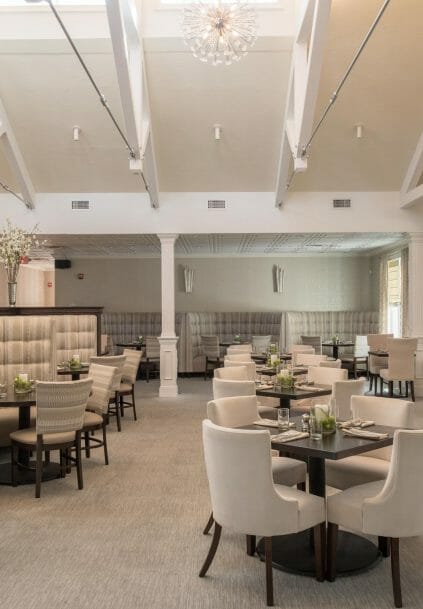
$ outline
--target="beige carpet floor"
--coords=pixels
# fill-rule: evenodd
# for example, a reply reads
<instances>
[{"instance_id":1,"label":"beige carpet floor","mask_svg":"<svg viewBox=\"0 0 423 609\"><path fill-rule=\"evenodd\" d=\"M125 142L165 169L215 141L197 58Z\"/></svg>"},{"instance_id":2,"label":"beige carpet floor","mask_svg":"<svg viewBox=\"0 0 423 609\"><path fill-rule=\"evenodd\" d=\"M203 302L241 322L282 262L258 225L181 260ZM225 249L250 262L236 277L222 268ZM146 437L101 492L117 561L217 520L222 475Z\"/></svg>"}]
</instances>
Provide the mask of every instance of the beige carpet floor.
<instances>
[{"instance_id":1,"label":"beige carpet floor","mask_svg":"<svg viewBox=\"0 0 423 609\"><path fill-rule=\"evenodd\" d=\"M109 435L110 465L104 467L100 450L84 465L84 490L78 492L74 473L63 480L56 480L43 484L41 500L35 500L33 487L0 487L0 600L2 609L66 609L263 609L265 602L264 566L258 559L246 556L243 536L226 531L208 577L200 580L197 575L211 539L200 534L210 511L207 484L202 457L200 425L211 390L211 383L198 379L186 379L179 384L184 393L175 399L157 399L158 381L137 383L139 420L135 423L127 413L119 435L112 423ZM276 606L292 609L332 609L353 608L386 609L392 607L389 560L385 560L368 573L320 584L309 578L274 572ZM405 540L402 544L402 574L404 606L412 609L423 608L423 538Z\"/></svg>"}]
</instances>

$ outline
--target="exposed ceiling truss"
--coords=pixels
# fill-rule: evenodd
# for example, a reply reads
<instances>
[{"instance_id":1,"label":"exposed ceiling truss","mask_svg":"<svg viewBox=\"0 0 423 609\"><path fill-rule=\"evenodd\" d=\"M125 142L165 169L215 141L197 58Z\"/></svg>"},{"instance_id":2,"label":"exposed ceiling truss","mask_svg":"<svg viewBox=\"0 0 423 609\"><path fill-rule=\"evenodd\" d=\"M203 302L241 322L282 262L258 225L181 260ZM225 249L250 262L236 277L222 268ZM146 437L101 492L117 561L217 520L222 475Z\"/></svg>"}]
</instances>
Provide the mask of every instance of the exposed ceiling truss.
<instances>
[{"instance_id":1,"label":"exposed ceiling truss","mask_svg":"<svg viewBox=\"0 0 423 609\"><path fill-rule=\"evenodd\" d=\"M33 209L35 204L35 192L30 175L27 168L16 138L7 116L5 108L0 98L0 143L10 166L14 173L21 189L22 197L20 197L10 189L3 184L3 188L24 202L29 209Z\"/></svg>"},{"instance_id":2,"label":"exposed ceiling truss","mask_svg":"<svg viewBox=\"0 0 423 609\"><path fill-rule=\"evenodd\" d=\"M285 196L291 164L293 159L293 172L305 171L307 167L307 160L303 154L303 147L311 136L316 103L318 92L325 40L329 22L331 0L308 0L302 18L294 45L292 65L282 140L276 188L276 206L281 207Z\"/></svg>"},{"instance_id":3,"label":"exposed ceiling truss","mask_svg":"<svg viewBox=\"0 0 423 609\"><path fill-rule=\"evenodd\" d=\"M133 0L106 0L107 13L120 92L120 96L123 110L128 140L131 148L130 168L133 172L141 175L150 198L151 206L155 208L159 206L159 189L151 123L150 108L142 42L139 30L137 11Z\"/></svg>"},{"instance_id":4,"label":"exposed ceiling truss","mask_svg":"<svg viewBox=\"0 0 423 609\"><path fill-rule=\"evenodd\" d=\"M422 131L408 168L400 191L401 203L401 208L406 208L423 201L423 184L421 183L421 179L423 171L423 133Z\"/></svg>"}]
</instances>

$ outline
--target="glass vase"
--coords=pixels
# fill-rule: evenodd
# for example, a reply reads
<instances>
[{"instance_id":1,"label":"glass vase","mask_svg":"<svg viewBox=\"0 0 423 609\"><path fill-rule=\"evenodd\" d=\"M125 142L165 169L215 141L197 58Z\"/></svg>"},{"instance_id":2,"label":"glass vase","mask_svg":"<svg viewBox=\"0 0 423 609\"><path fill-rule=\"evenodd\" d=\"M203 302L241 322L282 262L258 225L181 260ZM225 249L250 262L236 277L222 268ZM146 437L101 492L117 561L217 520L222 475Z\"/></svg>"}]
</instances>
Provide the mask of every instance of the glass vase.
<instances>
[{"instance_id":1,"label":"glass vase","mask_svg":"<svg viewBox=\"0 0 423 609\"><path fill-rule=\"evenodd\" d=\"M8 282L8 296L9 306L12 307L16 306L17 285L17 282Z\"/></svg>"}]
</instances>

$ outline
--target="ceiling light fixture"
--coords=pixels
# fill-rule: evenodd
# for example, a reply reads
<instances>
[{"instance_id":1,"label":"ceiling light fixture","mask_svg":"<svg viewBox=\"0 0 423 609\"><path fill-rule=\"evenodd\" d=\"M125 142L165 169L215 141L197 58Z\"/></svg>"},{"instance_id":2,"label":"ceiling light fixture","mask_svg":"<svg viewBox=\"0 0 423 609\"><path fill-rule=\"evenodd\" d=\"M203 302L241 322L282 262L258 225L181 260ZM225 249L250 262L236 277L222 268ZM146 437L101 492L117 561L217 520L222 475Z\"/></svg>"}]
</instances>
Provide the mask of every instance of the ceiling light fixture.
<instances>
[{"instance_id":1,"label":"ceiling light fixture","mask_svg":"<svg viewBox=\"0 0 423 609\"><path fill-rule=\"evenodd\" d=\"M218 0L211 3L195 2L184 9L182 28L185 43L189 46L194 56L204 62L210 61L214 65L222 64L229 65L234 61L239 61L241 57L247 54L248 50L255 42L257 31L257 14L246 1L236 1L231 5L224 5Z\"/></svg>"},{"instance_id":2,"label":"ceiling light fixture","mask_svg":"<svg viewBox=\"0 0 423 609\"><path fill-rule=\"evenodd\" d=\"M363 135L363 126L362 124L358 124L354 127L356 127L356 135L357 139L362 139Z\"/></svg>"}]
</instances>

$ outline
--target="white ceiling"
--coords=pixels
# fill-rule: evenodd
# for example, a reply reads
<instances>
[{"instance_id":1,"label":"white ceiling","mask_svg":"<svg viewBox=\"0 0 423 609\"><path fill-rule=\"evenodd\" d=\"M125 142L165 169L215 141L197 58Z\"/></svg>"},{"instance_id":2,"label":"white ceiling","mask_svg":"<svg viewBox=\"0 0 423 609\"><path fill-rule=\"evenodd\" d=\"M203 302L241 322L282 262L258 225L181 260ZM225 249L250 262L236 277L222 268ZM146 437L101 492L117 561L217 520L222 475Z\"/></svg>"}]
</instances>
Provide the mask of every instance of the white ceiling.
<instances>
[{"instance_id":1,"label":"white ceiling","mask_svg":"<svg viewBox=\"0 0 423 609\"><path fill-rule=\"evenodd\" d=\"M372 252L377 249L395 245L403 240L405 236L401 233L358 233L340 234L310 233L308 234L239 234L181 235L177 240L175 250L177 256L197 257L222 256L254 256L339 254L363 254ZM52 255L56 258L107 257L152 257L160 255L160 243L158 237L153 235L48 235L40 238L45 240L45 246L32 254L36 256Z\"/></svg>"}]
</instances>

